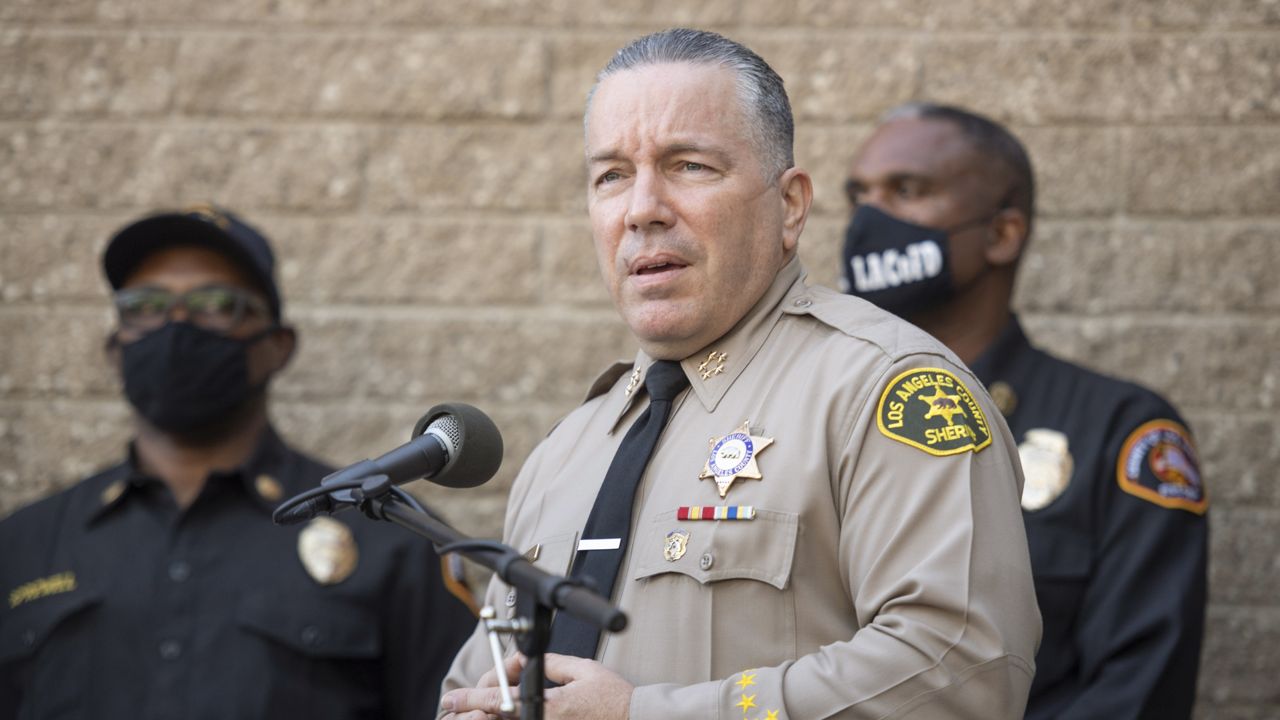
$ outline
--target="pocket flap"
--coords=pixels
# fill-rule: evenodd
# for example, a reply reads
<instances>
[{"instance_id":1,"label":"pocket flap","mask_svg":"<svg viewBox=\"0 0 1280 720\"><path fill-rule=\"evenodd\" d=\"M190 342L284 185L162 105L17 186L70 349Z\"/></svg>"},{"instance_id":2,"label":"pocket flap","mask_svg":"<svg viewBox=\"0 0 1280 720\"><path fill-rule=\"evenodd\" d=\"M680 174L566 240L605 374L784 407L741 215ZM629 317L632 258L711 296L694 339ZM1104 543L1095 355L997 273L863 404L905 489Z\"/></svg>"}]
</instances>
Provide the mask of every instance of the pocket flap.
<instances>
[{"instance_id":1,"label":"pocket flap","mask_svg":"<svg viewBox=\"0 0 1280 720\"><path fill-rule=\"evenodd\" d=\"M0 663L28 656L41 646L59 625L100 603L101 594L82 589L43 597L23 604L9 612L0 626Z\"/></svg>"},{"instance_id":2,"label":"pocket flap","mask_svg":"<svg viewBox=\"0 0 1280 720\"><path fill-rule=\"evenodd\" d=\"M787 586L791 573L798 533L798 514L757 508L754 520L678 521L674 510L661 513L646 523L638 540L635 580L667 573L683 573L703 584L730 579L749 579L767 583L781 590ZM663 551L673 533L686 533L682 548L673 545L673 553Z\"/></svg>"},{"instance_id":3,"label":"pocket flap","mask_svg":"<svg viewBox=\"0 0 1280 720\"><path fill-rule=\"evenodd\" d=\"M378 657L381 652L380 630L376 615L370 610L333 599L310 597L269 597L256 593L244 598L237 610L237 621L244 628L311 657L369 659Z\"/></svg>"}]
</instances>

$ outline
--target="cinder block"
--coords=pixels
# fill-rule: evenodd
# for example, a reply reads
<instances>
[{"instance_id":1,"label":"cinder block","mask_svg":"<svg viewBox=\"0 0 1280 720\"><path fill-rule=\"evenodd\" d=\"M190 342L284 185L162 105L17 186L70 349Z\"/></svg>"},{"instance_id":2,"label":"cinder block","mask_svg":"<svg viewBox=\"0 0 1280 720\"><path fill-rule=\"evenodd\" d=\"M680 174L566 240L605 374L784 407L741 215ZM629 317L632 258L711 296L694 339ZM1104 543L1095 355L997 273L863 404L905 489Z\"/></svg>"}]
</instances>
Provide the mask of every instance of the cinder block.
<instances>
[{"instance_id":1,"label":"cinder block","mask_svg":"<svg viewBox=\"0 0 1280 720\"><path fill-rule=\"evenodd\" d=\"M0 21L81 21L90 19L94 16L97 0L10 0L0 5Z\"/></svg>"},{"instance_id":2,"label":"cinder block","mask_svg":"<svg viewBox=\"0 0 1280 720\"><path fill-rule=\"evenodd\" d=\"M260 23L271 15L272 0L227 0L223 2L210 3L197 0L97 0L97 18L105 23L136 23L159 22L206 23L239 22Z\"/></svg>"},{"instance_id":3,"label":"cinder block","mask_svg":"<svg viewBox=\"0 0 1280 720\"><path fill-rule=\"evenodd\" d=\"M126 405L118 400L84 401L58 399L22 400L0 400L0 517L39 499L47 496L123 459L130 430L129 414Z\"/></svg>"},{"instance_id":4,"label":"cinder block","mask_svg":"<svg viewBox=\"0 0 1280 720\"><path fill-rule=\"evenodd\" d=\"M1037 183L1037 214L1042 217L1090 216L1111 214L1120 208L1125 190L1124 131L1103 127L1062 127L1048 128L1014 127L1014 133L1023 143L1032 161Z\"/></svg>"},{"instance_id":5,"label":"cinder block","mask_svg":"<svg viewBox=\"0 0 1280 720\"><path fill-rule=\"evenodd\" d=\"M565 220L545 224L543 231L546 241L544 267L548 270L543 276L542 288L548 302L607 308L614 308L613 301L603 281L598 262L589 221L584 218L580 220Z\"/></svg>"},{"instance_id":6,"label":"cinder block","mask_svg":"<svg viewBox=\"0 0 1280 720\"><path fill-rule=\"evenodd\" d=\"M1158 127L1133 132L1130 141L1127 209L1136 214L1185 216L1243 214L1275 215L1280 209L1276 201L1280 194L1280 127L1226 127L1216 128Z\"/></svg>"},{"instance_id":7,"label":"cinder block","mask_svg":"<svg viewBox=\"0 0 1280 720\"><path fill-rule=\"evenodd\" d=\"M177 66L180 80L176 103L181 112L197 115L407 118L417 121L450 118L517 118L543 115L546 105L547 62L541 41L526 36L425 33L384 37L317 37L313 35L195 35L184 38ZM261 72L265 66L276 69L270 73Z\"/></svg>"},{"instance_id":8,"label":"cinder block","mask_svg":"<svg viewBox=\"0 0 1280 720\"><path fill-rule=\"evenodd\" d=\"M520 304L537 300L545 278L537 226L516 220L426 220L398 217L385 219L277 220L263 226L275 241L286 302L309 303L419 303L475 306L487 304Z\"/></svg>"},{"instance_id":9,"label":"cinder block","mask_svg":"<svg viewBox=\"0 0 1280 720\"><path fill-rule=\"evenodd\" d=\"M752 2L745 5L744 22L771 28L795 25L818 28L848 28L856 30L892 28L939 30L974 30L989 32L1007 28L1054 28L1071 27L1111 29L1121 24L1126 5L1119 0L1074 0L1048 6L1026 0L963 0L941 4L928 0L877 0L870 2L844 2L840 0L799 0L793 3Z\"/></svg>"},{"instance_id":10,"label":"cinder block","mask_svg":"<svg viewBox=\"0 0 1280 720\"><path fill-rule=\"evenodd\" d=\"M767 32L757 32L757 37L745 36L742 40L764 58L784 79L796 121L827 121L872 120L887 108L919 96L921 71L921 43L906 37L819 36L800 43L789 37L778 38Z\"/></svg>"},{"instance_id":11,"label":"cinder block","mask_svg":"<svg viewBox=\"0 0 1280 720\"><path fill-rule=\"evenodd\" d=\"M0 118L29 118L98 115L154 115L167 109L174 87L173 61L177 45L174 40L140 35L97 37L90 35L48 35L36 33L13 33L0 36L0 66L6 69L0 76Z\"/></svg>"},{"instance_id":12,"label":"cinder block","mask_svg":"<svg viewBox=\"0 0 1280 720\"><path fill-rule=\"evenodd\" d=\"M1280 689L1271 679L1280 660L1280 611L1273 607L1236 607L1211 604L1207 616L1198 689L1200 704L1211 706L1237 704L1270 707L1280 706ZM1271 718L1274 714L1236 715L1231 711L1226 717ZM1216 718L1218 714L1207 714Z\"/></svg>"},{"instance_id":13,"label":"cinder block","mask_svg":"<svg viewBox=\"0 0 1280 720\"><path fill-rule=\"evenodd\" d=\"M1196 31L1233 29L1256 30L1280 25L1280 4L1272 0L1155 0L1128 4L1133 26L1137 29L1191 29Z\"/></svg>"},{"instance_id":14,"label":"cinder block","mask_svg":"<svg viewBox=\"0 0 1280 720\"><path fill-rule=\"evenodd\" d=\"M1274 531L1280 521L1280 510L1223 505L1211 508L1211 554L1213 559L1209 570L1212 601L1219 603L1265 605L1271 603L1280 591L1280 538Z\"/></svg>"},{"instance_id":15,"label":"cinder block","mask_svg":"<svg viewBox=\"0 0 1280 720\"><path fill-rule=\"evenodd\" d=\"M119 393L118 377L104 353L105 341L114 323L109 303L104 300L101 309L57 308L42 306L9 307L0 313L0 337L6 338L0 345L0 397L8 399L26 397L57 398L116 397Z\"/></svg>"},{"instance_id":16,"label":"cinder block","mask_svg":"<svg viewBox=\"0 0 1280 720\"><path fill-rule=\"evenodd\" d=\"M1180 121L1265 120L1280 117L1280 46L1272 36L1209 36L1144 38L1133 41L1135 114L1142 121Z\"/></svg>"},{"instance_id":17,"label":"cinder block","mask_svg":"<svg viewBox=\"0 0 1280 720\"><path fill-rule=\"evenodd\" d=\"M1218 506L1279 509L1280 505L1280 484L1275 483L1275 468L1280 467L1280 421L1266 413L1240 413L1208 411L1189 414L1187 418L1195 438L1201 461L1202 471L1213 505Z\"/></svg>"},{"instance_id":18,"label":"cinder block","mask_svg":"<svg viewBox=\"0 0 1280 720\"><path fill-rule=\"evenodd\" d=\"M108 237L123 223L102 217L85 217L50 215L12 215L0 219L0 299L7 302L20 301L53 302L68 300L94 302L107 307L109 287L101 271L100 257Z\"/></svg>"},{"instance_id":19,"label":"cinder block","mask_svg":"<svg viewBox=\"0 0 1280 720\"><path fill-rule=\"evenodd\" d=\"M1129 47L1124 40L1112 37L1068 36L1040 36L1032 38L975 38L941 37L923 46L923 95L934 100L968 106L1006 122L1035 125L1063 122L1117 122L1131 117L1132 77Z\"/></svg>"},{"instance_id":20,"label":"cinder block","mask_svg":"<svg viewBox=\"0 0 1280 720\"><path fill-rule=\"evenodd\" d=\"M550 36L547 40L551 71L550 116L581 125L585 113L587 96L594 84L597 73L604 68L616 51L626 45L635 35L620 30L601 33Z\"/></svg>"},{"instance_id":21,"label":"cinder block","mask_svg":"<svg viewBox=\"0 0 1280 720\"><path fill-rule=\"evenodd\" d=\"M277 7L277 16L292 22L315 23L356 23L418 27L459 26L501 26L522 29L555 29L564 28L654 25L654 29L683 25L700 27L732 22L737 16L738 3L727 0L713 0L701 3L689 3L676 0L648 0L636 3L619 3L606 0L517 0L452 3L424 3L411 0L376 0L357 6L332 0L282 0Z\"/></svg>"},{"instance_id":22,"label":"cinder block","mask_svg":"<svg viewBox=\"0 0 1280 720\"><path fill-rule=\"evenodd\" d=\"M473 403L570 401L580 399L593 379L615 359L634 355L627 331L611 310L546 314L537 310L496 312L442 311L364 310L340 314L334 312L294 314L303 342L295 367L280 382L281 397L388 399L407 401L446 396Z\"/></svg>"},{"instance_id":23,"label":"cinder block","mask_svg":"<svg viewBox=\"0 0 1280 720\"><path fill-rule=\"evenodd\" d=\"M1120 311L1189 312L1206 313L1216 311L1253 312L1280 308L1280 287L1271 279L1280 263L1280 228L1266 223L1152 222L1116 223L1051 221L1039 224L1020 272L1016 304L1023 310L1095 314Z\"/></svg>"},{"instance_id":24,"label":"cinder block","mask_svg":"<svg viewBox=\"0 0 1280 720\"><path fill-rule=\"evenodd\" d=\"M50 208L181 207L194 202L212 200L248 212L257 208L288 208L321 211L352 207L361 191L361 167L368 147L364 133L348 127L300 126L283 129L259 127L206 127L186 125L146 126L42 124L0 128L0 207Z\"/></svg>"},{"instance_id":25,"label":"cinder block","mask_svg":"<svg viewBox=\"0 0 1280 720\"><path fill-rule=\"evenodd\" d=\"M377 137L368 165L369 205L378 210L430 209L507 210L555 210L572 213L585 212L585 174L581 129L578 125L532 126L509 127L442 126L386 130Z\"/></svg>"},{"instance_id":26,"label":"cinder block","mask_svg":"<svg viewBox=\"0 0 1280 720\"><path fill-rule=\"evenodd\" d=\"M814 187L814 199L811 211L814 215L830 218L835 217L849 217L850 207L844 188L854 155L870 133L871 128L867 126L835 125L819 125L811 124L797 127L795 148L796 164L810 173Z\"/></svg>"},{"instance_id":27,"label":"cinder block","mask_svg":"<svg viewBox=\"0 0 1280 720\"><path fill-rule=\"evenodd\" d=\"M1115 317L1078 319L1064 316L1027 315L1028 334L1048 350L1109 374L1133 380L1167 396L1182 410L1272 411L1280 402L1280 356L1273 349L1280 346L1280 324L1271 320L1217 318L1199 319L1184 316L1120 315Z\"/></svg>"}]
</instances>

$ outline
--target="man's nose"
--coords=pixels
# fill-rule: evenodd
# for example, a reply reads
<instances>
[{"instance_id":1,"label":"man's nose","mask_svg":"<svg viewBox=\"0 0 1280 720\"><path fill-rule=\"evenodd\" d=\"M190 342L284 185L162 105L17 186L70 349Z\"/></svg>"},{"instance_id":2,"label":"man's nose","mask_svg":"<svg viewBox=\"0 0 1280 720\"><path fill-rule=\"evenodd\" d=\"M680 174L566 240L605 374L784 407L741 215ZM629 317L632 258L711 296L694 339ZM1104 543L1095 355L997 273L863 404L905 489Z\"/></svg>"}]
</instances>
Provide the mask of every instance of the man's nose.
<instances>
[{"instance_id":1,"label":"man's nose","mask_svg":"<svg viewBox=\"0 0 1280 720\"><path fill-rule=\"evenodd\" d=\"M666 182L660 173L643 169L636 174L631 190L625 220L628 230L635 232L643 232L654 229L671 228L675 222L675 216L670 203L669 189Z\"/></svg>"}]
</instances>

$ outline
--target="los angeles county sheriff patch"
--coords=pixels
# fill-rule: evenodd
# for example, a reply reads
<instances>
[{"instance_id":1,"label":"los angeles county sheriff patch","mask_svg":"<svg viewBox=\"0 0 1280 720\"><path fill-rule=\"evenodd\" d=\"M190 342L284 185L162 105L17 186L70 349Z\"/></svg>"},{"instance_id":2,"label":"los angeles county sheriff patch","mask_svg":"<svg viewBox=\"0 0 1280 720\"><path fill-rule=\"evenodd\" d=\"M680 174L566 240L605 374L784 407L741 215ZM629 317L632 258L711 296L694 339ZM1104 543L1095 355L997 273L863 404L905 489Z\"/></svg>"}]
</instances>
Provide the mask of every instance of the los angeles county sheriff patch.
<instances>
[{"instance_id":1,"label":"los angeles county sheriff patch","mask_svg":"<svg viewBox=\"0 0 1280 720\"><path fill-rule=\"evenodd\" d=\"M991 443L991 435L987 421L979 405L965 385L948 370L937 368L916 368L900 374L889 383L881 396L877 410L877 425L884 435L937 456L948 456L968 451L979 452Z\"/></svg>"},{"instance_id":2,"label":"los angeles county sheriff patch","mask_svg":"<svg viewBox=\"0 0 1280 720\"><path fill-rule=\"evenodd\" d=\"M1186 428L1172 420L1155 420L1144 424L1132 432L1126 440L1119 455L1117 470L1117 482L1125 492L1167 508L1178 508L1202 515L1207 510L1208 500L1200 474L1195 447Z\"/></svg>"}]
</instances>

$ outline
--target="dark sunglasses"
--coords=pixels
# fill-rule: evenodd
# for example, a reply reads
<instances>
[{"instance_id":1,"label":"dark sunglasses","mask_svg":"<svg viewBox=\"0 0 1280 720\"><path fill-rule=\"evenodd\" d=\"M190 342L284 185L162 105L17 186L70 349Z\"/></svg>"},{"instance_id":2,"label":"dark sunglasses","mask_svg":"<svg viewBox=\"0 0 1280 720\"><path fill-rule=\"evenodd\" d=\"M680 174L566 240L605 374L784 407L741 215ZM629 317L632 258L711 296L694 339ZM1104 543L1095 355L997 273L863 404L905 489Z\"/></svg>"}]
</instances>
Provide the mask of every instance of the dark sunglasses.
<instances>
[{"instance_id":1,"label":"dark sunglasses","mask_svg":"<svg viewBox=\"0 0 1280 720\"><path fill-rule=\"evenodd\" d=\"M221 332L231 331L249 316L267 317L268 309L265 303L247 291L239 288L221 285L209 285L178 294L156 287L125 288L115 293L114 302L122 328L135 331L147 331L157 329L169 321L175 308L181 306L185 311L187 321L205 329Z\"/></svg>"}]
</instances>

